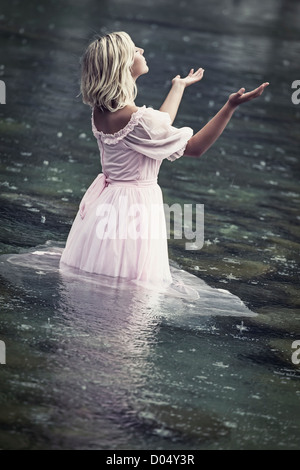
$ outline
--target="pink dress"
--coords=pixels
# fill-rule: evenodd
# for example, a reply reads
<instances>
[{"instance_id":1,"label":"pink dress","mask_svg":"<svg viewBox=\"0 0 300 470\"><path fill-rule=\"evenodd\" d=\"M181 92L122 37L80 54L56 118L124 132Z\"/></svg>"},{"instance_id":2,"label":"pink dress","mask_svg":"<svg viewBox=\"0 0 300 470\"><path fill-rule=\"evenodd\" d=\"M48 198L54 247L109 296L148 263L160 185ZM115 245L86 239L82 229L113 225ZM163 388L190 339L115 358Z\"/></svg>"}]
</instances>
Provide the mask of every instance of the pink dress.
<instances>
[{"instance_id":1,"label":"pink dress","mask_svg":"<svg viewBox=\"0 0 300 470\"><path fill-rule=\"evenodd\" d=\"M188 141L194 133L188 126L178 129L172 126L169 114L142 106L134 113L126 126L115 134L106 134L96 129L92 112L92 129L100 150L102 171L87 190L80 204L78 213L71 228L60 262L61 268L65 265L89 272L134 281L139 281L152 284L163 283L171 284L172 280L169 264L166 227L161 188L156 182L161 164L164 159L174 161L183 155Z\"/></svg>"}]
</instances>

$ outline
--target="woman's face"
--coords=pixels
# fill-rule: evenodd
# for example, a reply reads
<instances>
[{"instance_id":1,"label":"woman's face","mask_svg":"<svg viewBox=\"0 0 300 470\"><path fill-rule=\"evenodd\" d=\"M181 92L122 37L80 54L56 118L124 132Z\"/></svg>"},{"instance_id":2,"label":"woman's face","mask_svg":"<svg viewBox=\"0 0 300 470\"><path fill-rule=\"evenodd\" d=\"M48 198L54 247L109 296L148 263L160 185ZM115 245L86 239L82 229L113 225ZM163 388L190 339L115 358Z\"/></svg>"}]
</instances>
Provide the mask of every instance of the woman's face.
<instances>
[{"instance_id":1,"label":"woman's face","mask_svg":"<svg viewBox=\"0 0 300 470\"><path fill-rule=\"evenodd\" d=\"M131 73L135 81L139 76L140 76L148 72L149 70L145 59L143 55L145 51L141 48L137 47L135 47L135 51L134 60L133 64L131 68Z\"/></svg>"}]
</instances>

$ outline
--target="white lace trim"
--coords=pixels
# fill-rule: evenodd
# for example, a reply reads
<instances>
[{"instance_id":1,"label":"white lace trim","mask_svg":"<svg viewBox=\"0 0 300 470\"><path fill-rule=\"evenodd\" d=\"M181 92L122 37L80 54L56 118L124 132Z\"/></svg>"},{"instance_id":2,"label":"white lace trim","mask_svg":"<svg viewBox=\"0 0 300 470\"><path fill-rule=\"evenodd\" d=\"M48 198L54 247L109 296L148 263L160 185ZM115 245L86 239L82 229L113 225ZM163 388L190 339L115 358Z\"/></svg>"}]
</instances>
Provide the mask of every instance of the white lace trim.
<instances>
[{"instance_id":1,"label":"white lace trim","mask_svg":"<svg viewBox=\"0 0 300 470\"><path fill-rule=\"evenodd\" d=\"M145 105L141 107L135 112L133 112L129 121L124 128L112 134L108 134L98 130L95 125L93 115L94 117L94 109L92 112L92 116L91 118L93 134L94 134L96 138L100 136L103 143L112 145L117 143L121 140L130 132L131 132L138 123L140 118L144 113L146 107Z\"/></svg>"}]
</instances>

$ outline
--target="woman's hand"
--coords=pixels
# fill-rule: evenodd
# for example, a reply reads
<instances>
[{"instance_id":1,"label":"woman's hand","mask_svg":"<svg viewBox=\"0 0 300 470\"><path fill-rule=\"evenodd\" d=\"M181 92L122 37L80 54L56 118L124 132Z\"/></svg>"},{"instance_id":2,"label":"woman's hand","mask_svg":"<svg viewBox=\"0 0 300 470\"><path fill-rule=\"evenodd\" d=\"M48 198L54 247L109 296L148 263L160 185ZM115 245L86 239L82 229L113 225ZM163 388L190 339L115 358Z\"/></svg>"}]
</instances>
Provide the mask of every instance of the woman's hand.
<instances>
[{"instance_id":1,"label":"woman's hand","mask_svg":"<svg viewBox=\"0 0 300 470\"><path fill-rule=\"evenodd\" d=\"M267 82L265 82L257 88L249 92L245 93L245 89L241 88L237 93L232 93L229 97L228 101L229 103L232 107L236 107L241 104L251 100L259 96L263 93L264 89L270 84Z\"/></svg>"},{"instance_id":2,"label":"woman's hand","mask_svg":"<svg viewBox=\"0 0 300 470\"><path fill-rule=\"evenodd\" d=\"M184 88L189 86L199 81L203 78L204 70L203 68L199 68L195 73L194 70L195 69L191 69L189 73L185 78L181 78L180 74L173 78L172 83L172 85L176 84L180 84L184 86Z\"/></svg>"}]
</instances>

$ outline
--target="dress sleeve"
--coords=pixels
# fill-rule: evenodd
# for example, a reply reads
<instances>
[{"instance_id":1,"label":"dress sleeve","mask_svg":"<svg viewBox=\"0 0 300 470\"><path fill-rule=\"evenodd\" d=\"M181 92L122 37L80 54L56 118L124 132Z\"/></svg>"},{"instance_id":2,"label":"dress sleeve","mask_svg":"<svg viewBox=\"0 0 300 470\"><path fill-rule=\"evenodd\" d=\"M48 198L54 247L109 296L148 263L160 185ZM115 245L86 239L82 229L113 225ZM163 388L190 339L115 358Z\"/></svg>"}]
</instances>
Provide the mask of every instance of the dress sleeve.
<instances>
[{"instance_id":1,"label":"dress sleeve","mask_svg":"<svg viewBox=\"0 0 300 470\"><path fill-rule=\"evenodd\" d=\"M193 130L188 127L176 128L171 125L171 119L168 113L155 110L151 108L147 108L140 118L137 124L131 132L127 134L124 140L125 145L136 152L153 159L160 160L166 159L173 161L181 157L184 153L188 140L193 136Z\"/></svg>"}]
</instances>

